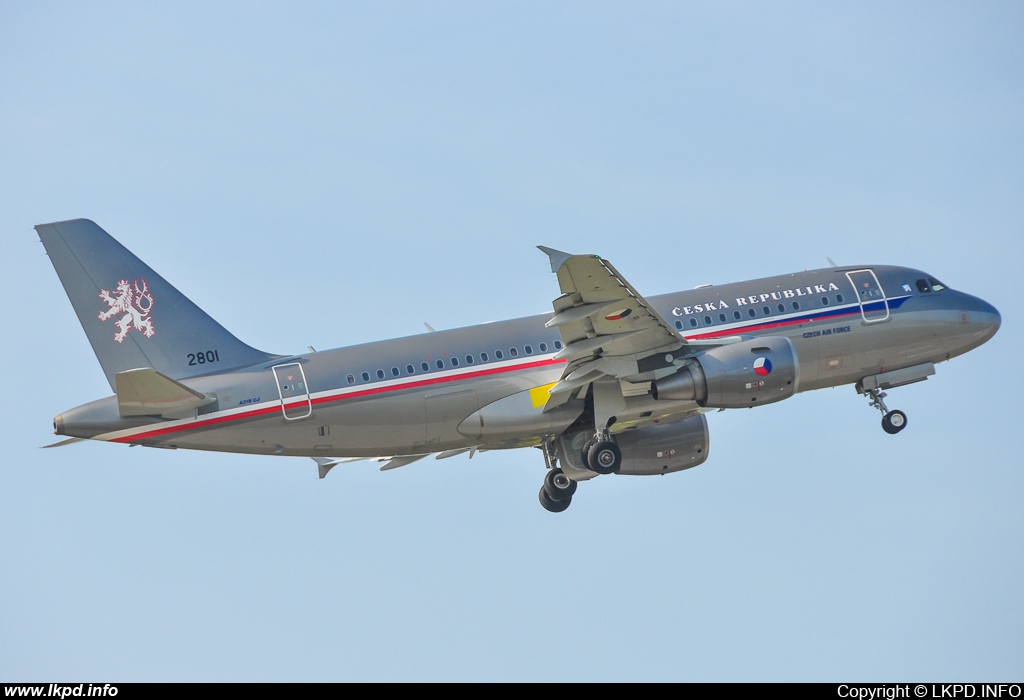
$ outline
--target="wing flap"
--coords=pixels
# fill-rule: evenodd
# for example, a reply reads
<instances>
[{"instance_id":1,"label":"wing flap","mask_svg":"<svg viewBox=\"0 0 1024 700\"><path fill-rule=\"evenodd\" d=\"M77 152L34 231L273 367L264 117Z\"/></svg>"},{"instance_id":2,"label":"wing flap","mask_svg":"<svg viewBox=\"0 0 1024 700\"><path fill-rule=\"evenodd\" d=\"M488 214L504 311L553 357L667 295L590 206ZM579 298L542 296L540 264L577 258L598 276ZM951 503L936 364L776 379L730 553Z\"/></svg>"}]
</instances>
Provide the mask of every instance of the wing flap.
<instances>
[{"instance_id":1,"label":"wing flap","mask_svg":"<svg viewBox=\"0 0 1024 700\"><path fill-rule=\"evenodd\" d=\"M554 314L545 326L558 328L563 346L555 357L568 360L561 379L550 389L546 412L565 402L576 392L581 397L595 381L617 380L619 388L627 386L630 396L640 395L649 389L650 381L665 373L674 371L681 358L692 353L696 346L719 345L735 341L731 338L690 343L606 260L597 255L574 255L539 246L547 254L558 279L561 295L553 301Z\"/></svg>"}]
</instances>

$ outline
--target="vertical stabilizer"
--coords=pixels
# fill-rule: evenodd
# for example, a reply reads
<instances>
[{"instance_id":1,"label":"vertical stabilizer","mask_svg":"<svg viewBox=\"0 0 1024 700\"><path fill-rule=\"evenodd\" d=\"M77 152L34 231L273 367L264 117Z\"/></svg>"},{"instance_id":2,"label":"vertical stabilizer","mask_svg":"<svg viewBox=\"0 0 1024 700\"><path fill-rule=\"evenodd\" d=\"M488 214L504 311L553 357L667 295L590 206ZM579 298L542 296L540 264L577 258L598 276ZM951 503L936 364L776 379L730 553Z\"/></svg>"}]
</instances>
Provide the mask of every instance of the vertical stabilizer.
<instances>
[{"instance_id":1,"label":"vertical stabilizer","mask_svg":"<svg viewBox=\"0 0 1024 700\"><path fill-rule=\"evenodd\" d=\"M175 380L267 361L274 357L241 342L191 301L92 221L78 219L41 225L35 227L111 386L115 389L115 373L147 366Z\"/></svg>"}]
</instances>

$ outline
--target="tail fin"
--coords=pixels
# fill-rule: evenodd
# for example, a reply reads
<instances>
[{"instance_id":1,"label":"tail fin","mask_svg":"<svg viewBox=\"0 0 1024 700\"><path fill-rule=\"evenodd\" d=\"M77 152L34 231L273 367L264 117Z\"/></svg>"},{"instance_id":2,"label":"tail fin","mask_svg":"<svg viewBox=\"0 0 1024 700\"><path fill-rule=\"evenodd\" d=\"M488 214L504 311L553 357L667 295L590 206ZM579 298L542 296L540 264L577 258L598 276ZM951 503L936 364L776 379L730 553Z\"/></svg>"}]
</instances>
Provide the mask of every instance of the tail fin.
<instances>
[{"instance_id":1,"label":"tail fin","mask_svg":"<svg viewBox=\"0 0 1024 700\"><path fill-rule=\"evenodd\" d=\"M35 227L113 390L115 386L115 373L148 366L173 379L181 379L214 371L259 363L275 357L245 345L91 220L79 219L40 225Z\"/></svg>"}]
</instances>

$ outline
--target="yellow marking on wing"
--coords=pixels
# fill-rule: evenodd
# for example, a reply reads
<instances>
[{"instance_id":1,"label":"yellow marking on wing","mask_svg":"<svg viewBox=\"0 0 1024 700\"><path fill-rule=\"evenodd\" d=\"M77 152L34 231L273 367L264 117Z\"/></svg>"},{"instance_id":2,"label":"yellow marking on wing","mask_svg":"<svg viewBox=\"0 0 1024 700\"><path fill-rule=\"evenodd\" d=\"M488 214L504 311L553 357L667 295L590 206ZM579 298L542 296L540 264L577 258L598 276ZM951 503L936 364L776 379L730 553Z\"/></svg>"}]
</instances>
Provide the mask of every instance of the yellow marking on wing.
<instances>
[{"instance_id":1,"label":"yellow marking on wing","mask_svg":"<svg viewBox=\"0 0 1024 700\"><path fill-rule=\"evenodd\" d=\"M547 403L549 396L549 390L558 382L554 382L547 385L537 387L530 390L530 396L533 408L535 409L543 407Z\"/></svg>"}]
</instances>

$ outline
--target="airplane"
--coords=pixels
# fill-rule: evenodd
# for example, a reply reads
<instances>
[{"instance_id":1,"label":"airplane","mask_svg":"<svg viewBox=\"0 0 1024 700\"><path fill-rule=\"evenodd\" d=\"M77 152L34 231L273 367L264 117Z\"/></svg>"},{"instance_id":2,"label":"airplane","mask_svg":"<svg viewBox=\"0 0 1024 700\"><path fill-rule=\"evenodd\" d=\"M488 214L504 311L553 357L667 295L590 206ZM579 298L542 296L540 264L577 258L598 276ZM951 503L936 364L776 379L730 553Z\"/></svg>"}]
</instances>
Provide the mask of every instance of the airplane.
<instances>
[{"instance_id":1,"label":"airplane","mask_svg":"<svg viewBox=\"0 0 1024 700\"><path fill-rule=\"evenodd\" d=\"M926 380L940 363L980 346L996 334L1002 317L990 303L951 288L921 270L891 265L837 266L695 289L644 298L608 260L593 254L576 255L541 246L560 288L550 313L300 355L273 355L245 345L91 220L79 219L39 225L35 228L75 310L114 394L63 412L54 418L54 434L68 438L49 447L88 439L129 445L313 458L321 479L338 464L365 459L383 461L382 470L395 469L432 455L439 459L491 450L533 447L541 451L546 469L538 500L548 512L566 511L580 483L601 475L660 475L697 467L709 457L708 412L772 404L808 390L852 384L882 415L882 429L893 435L907 427L907 415L885 405L886 390Z\"/></svg>"}]
</instances>

